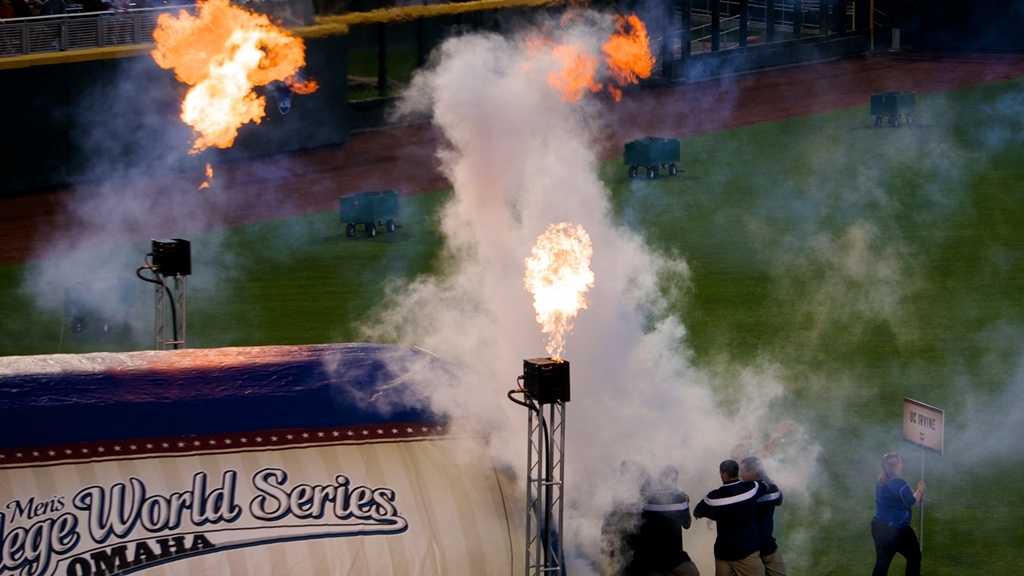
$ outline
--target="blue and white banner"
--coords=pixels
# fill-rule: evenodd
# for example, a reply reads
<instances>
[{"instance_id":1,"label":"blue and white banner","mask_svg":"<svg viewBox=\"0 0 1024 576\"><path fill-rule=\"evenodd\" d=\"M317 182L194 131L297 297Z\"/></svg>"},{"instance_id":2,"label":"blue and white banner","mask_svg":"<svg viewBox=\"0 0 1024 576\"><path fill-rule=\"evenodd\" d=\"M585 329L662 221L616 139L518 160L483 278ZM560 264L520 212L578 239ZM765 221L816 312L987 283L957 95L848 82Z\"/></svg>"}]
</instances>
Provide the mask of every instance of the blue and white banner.
<instances>
[{"instance_id":1,"label":"blue and white banner","mask_svg":"<svg viewBox=\"0 0 1024 576\"><path fill-rule=\"evenodd\" d=\"M437 437L386 441L215 450L0 468L0 576L109 576L135 573L197 576L383 574L506 574L511 567L514 518L490 462L479 442L471 439Z\"/></svg>"}]
</instances>

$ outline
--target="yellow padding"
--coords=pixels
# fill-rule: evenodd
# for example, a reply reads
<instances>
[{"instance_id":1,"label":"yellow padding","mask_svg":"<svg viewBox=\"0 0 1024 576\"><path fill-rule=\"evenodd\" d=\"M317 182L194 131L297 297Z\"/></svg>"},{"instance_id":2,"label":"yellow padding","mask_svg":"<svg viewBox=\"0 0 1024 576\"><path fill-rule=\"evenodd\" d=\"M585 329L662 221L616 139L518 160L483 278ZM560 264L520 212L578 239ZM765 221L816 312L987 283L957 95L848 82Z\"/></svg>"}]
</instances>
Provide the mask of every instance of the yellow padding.
<instances>
[{"instance_id":1,"label":"yellow padding","mask_svg":"<svg viewBox=\"0 0 1024 576\"><path fill-rule=\"evenodd\" d=\"M517 8L530 8L560 5L566 3L562 0L476 0L467 2L450 3L387 8L362 12L355 12L332 16L317 17L318 24L323 23L339 24L347 26L400 22L432 17Z\"/></svg>"},{"instance_id":2,"label":"yellow padding","mask_svg":"<svg viewBox=\"0 0 1024 576\"><path fill-rule=\"evenodd\" d=\"M42 65L56 64L129 57L141 54L151 49L153 45L143 44L133 44L117 46L66 51L62 52L47 52L5 57L0 58L0 69L11 69Z\"/></svg>"}]
</instances>

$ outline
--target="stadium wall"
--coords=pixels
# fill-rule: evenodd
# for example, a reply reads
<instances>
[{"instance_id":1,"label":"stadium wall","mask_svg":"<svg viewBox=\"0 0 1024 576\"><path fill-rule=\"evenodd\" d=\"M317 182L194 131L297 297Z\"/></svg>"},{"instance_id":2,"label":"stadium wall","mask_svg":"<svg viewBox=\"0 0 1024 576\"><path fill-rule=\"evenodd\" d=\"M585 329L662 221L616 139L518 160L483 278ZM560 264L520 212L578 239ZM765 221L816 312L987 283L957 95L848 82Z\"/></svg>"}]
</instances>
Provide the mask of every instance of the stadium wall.
<instances>
[{"instance_id":1,"label":"stadium wall","mask_svg":"<svg viewBox=\"0 0 1024 576\"><path fill-rule=\"evenodd\" d=\"M385 123L387 110L394 96L350 101L346 83L348 54L380 53L373 34L341 34L306 36L309 75L321 84L313 95L296 97L289 115L279 115L271 97L263 124L244 126L234 147L228 151L211 150L194 157L186 155L192 134L177 116L185 89L169 71L159 69L148 55L79 61L0 70L8 90L0 91L0 103L8 113L7 133L0 152L5 162L1 194L8 195L78 182L104 180L120 172L155 173L178 170L200 173L204 162L283 153L344 142L351 131L377 127ZM864 34L833 31L831 35L686 56L668 64L662 76L651 83L694 81L760 69L863 54L867 47ZM438 17L419 27L407 22L394 22L391 36L414 35L415 45L432 46L454 30L475 29L502 30L530 20L531 10L521 8Z\"/></svg>"},{"instance_id":2,"label":"stadium wall","mask_svg":"<svg viewBox=\"0 0 1024 576\"><path fill-rule=\"evenodd\" d=\"M198 169L213 156L228 159L289 152L345 142L349 128L346 89L346 40L343 35L307 39L307 73L321 85L313 95L295 96L291 112L282 117L270 96L266 115L261 126L244 126L234 147L226 151L214 150L192 157L185 154L190 146L190 133L178 117L185 87L175 79L172 72L159 68L148 55L61 63L0 70L4 90L0 92L0 107L7 112L1 154L3 159L2 194L8 195L45 187L105 178L110 170L151 170Z\"/></svg>"},{"instance_id":3,"label":"stadium wall","mask_svg":"<svg viewBox=\"0 0 1024 576\"><path fill-rule=\"evenodd\" d=\"M913 17L903 25L910 31L915 48L956 52L1024 52L1024 35L1019 34L1024 25L1024 0L974 0L967 2L960 0L944 0L936 2L915 2Z\"/></svg>"},{"instance_id":4,"label":"stadium wall","mask_svg":"<svg viewBox=\"0 0 1024 576\"><path fill-rule=\"evenodd\" d=\"M681 60L673 62L669 74L669 80L677 82L682 81L689 82L769 68L848 57L863 54L867 51L867 40L863 35L851 33L847 35L821 39L799 40L754 46L690 56Z\"/></svg>"}]
</instances>

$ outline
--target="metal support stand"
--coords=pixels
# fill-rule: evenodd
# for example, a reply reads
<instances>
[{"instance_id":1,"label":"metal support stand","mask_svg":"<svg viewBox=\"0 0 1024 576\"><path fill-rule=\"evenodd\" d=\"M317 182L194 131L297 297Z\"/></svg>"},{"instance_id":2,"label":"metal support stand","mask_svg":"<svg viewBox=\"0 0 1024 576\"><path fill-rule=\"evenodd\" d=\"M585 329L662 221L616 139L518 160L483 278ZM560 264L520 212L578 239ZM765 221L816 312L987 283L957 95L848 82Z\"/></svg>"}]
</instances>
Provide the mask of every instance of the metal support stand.
<instances>
[{"instance_id":1,"label":"metal support stand","mask_svg":"<svg viewBox=\"0 0 1024 576\"><path fill-rule=\"evenodd\" d=\"M677 23L678 22L680 37L680 44L679 63L673 71L672 80L686 79L687 63L689 59L692 47L691 18L691 0L676 0L678 15Z\"/></svg>"},{"instance_id":2,"label":"metal support stand","mask_svg":"<svg viewBox=\"0 0 1024 576\"><path fill-rule=\"evenodd\" d=\"M804 15L803 4L803 0L794 0L792 8L792 16L793 38L800 38L803 32L802 30Z\"/></svg>"},{"instance_id":3,"label":"metal support stand","mask_svg":"<svg viewBox=\"0 0 1024 576\"><path fill-rule=\"evenodd\" d=\"M167 301L169 297L163 285L155 285L154 290L154 329L155 345L157 349L177 349L185 346L187 331L187 276L176 275L164 279L164 282L171 282L169 287L174 301L173 306ZM177 336L175 339L174 328L175 321L177 326ZM173 312L175 318L169 318Z\"/></svg>"},{"instance_id":4,"label":"metal support stand","mask_svg":"<svg viewBox=\"0 0 1024 576\"><path fill-rule=\"evenodd\" d=\"M847 21L847 4L846 0L832 0L831 6L832 16L832 30L833 34L842 34L846 32L848 28Z\"/></svg>"},{"instance_id":5,"label":"metal support stand","mask_svg":"<svg viewBox=\"0 0 1024 576\"><path fill-rule=\"evenodd\" d=\"M749 29L749 0L739 0L739 47L746 47L748 43Z\"/></svg>"},{"instance_id":6,"label":"metal support stand","mask_svg":"<svg viewBox=\"0 0 1024 576\"><path fill-rule=\"evenodd\" d=\"M528 409L528 439L527 446L525 574L529 576L566 575L563 547L564 478L565 410L570 398L570 364L563 359L553 358L524 359L524 374L517 379L517 388L507 393L509 400Z\"/></svg>"},{"instance_id":7,"label":"metal support stand","mask_svg":"<svg viewBox=\"0 0 1024 576\"><path fill-rule=\"evenodd\" d=\"M721 38L721 16L720 12L721 8L720 4L720 0L710 0L710 4L709 8L711 12L711 49L714 53L720 50Z\"/></svg>"},{"instance_id":8,"label":"metal support stand","mask_svg":"<svg viewBox=\"0 0 1024 576\"><path fill-rule=\"evenodd\" d=\"M873 53L875 49L875 0L869 0L868 14L869 30L869 50Z\"/></svg>"},{"instance_id":9,"label":"metal support stand","mask_svg":"<svg viewBox=\"0 0 1024 576\"><path fill-rule=\"evenodd\" d=\"M424 27L423 19L419 18L414 20L415 34L415 42L417 58L417 68L423 67L426 63L428 54L426 43L426 33Z\"/></svg>"},{"instance_id":10,"label":"metal support stand","mask_svg":"<svg viewBox=\"0 0 1024 576\"><path fill-rule=\"evenodd\" d=\"M387 32L387 26L382 23L377 25L377 88L377 96L382 97L387 96L389 87L388 56L387 51L388 47Z\"/></svg>"},{"instance_id":11,"label":"metal support stand","mask_svg":"<svg viewBox=\"0 0 1024 576\"><path fill-rule=\"evenodd\" d=\"M526 576L540 576L548 574L564 574L564 554L562 545L564 500L563 496L564 474L565 404L559 401L540 405L528 411L528 432L526 552Z\"/></svg>"}]
</instances>

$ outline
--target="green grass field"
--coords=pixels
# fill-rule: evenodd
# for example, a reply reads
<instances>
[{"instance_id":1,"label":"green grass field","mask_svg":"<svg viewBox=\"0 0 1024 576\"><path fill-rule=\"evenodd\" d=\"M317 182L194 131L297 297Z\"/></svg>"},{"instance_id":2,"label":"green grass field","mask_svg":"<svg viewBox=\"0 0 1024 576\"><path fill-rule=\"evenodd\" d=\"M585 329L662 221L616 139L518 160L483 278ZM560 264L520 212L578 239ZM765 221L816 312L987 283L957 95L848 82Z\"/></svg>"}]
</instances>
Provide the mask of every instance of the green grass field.
<instances>
[{"instance_id":1,"label":"green grass field","mask_svg":"<svg viewBox=\"0 0 1024 576\"><path fill-rule=\"evenodd\" d=\"M866 574L874 554L867 530L878 454L899 446L900 398L909 395L948 408L951 429L975 424L1001 431L997 422L965 422L966 397L989 398L1005 387L1020 366L1024 307L1024 147L1018 137L1021 121L1011 114L1021 83L1010 83L925 98L919 126L911 130L867 129L863 108L758 125L686 140L683 173L679 180L626 184L617 165L606 166L617 215L661 251L686 257L692 272L691 286L676 303L699 359L712 366L724 360L777 363L786 372L788 409L817 425L826 489L784 516L783 531L799 539L790 561L798 574ZM1024 573L1018 550L1024 542L1024 497L1001 490L1009 478L1024 479L1020 449L1010 461L955 453L929 459L931 502L926 529L925 572L930 575L1003 574ZM919 455L903 446L916 480ZM1002 429L1002 443L1011 442L1012 434ZM983 450L962 444L951 450Z\"/></svg>"},{"instance_id":2,"label":"green grass field","mask_svg":"<svg viewBox=\"0 0 1024 576\"><path fill-rule=\"evenodd\" d=\"M628 182L618 161L602 167L616 217L662 252L686 258L692 272L686 290L673 292L672 304L685 321L697 361L716 371L722 366L767 362L778 365L789 387L781 411L811 423L823 448L820 483L811 498L792 502L781 516L782 545L795 575L852 575L868 573L874 557L868 527L878 455L899 445L900 398L912 396L948 409L949 454L928 459L930 492L925 549L926 575L1024 574L1024 494L1016 487L1024 477L1021 449L1003 451L1014 458L985 457L987 447L956 444L956 431L975 424L964 417L968 399L983 404L997 397L1020 367L1024 338L1024 139L1014 106L1024 81L925 97L914 129L870 129L862 108L751 126L684 140L684 173L674 179ZM385 289L419 275L444 273L437 213L449 193L441 191L404 199L404 229L376 240L345 240L332 212L247 226L195 239L194 251L214 241L234 255L236 264L217 289L196 288L190 295L190 344L200 346L308 343L352 340ZM56 352L61 316L38 310L19 288L23 267L0 266L0 355ZM96 344L65 338L64 351L127 347L123 340ZM904 445L912 481L917 479L918 454ZM268 242L288 246L267 256ZM891 573L902 573L899 559Z\"/></svg>"}]
</instances>

